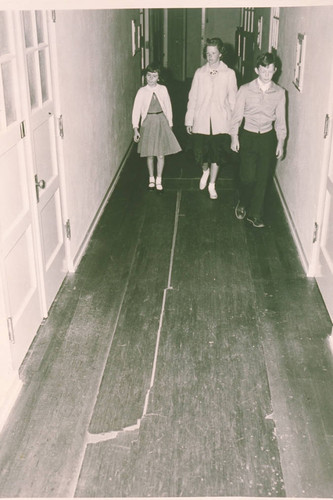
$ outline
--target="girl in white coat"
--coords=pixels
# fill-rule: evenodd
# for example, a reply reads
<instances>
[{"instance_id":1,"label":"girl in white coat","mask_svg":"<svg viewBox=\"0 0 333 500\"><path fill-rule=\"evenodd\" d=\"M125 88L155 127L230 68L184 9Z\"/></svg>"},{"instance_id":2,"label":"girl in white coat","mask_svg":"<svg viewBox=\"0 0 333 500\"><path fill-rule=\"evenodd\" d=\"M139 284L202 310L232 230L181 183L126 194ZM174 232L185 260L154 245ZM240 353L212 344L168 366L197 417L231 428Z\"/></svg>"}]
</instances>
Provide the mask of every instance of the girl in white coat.
<instances>
[{"instance_id":1,"label":"girl in white coat","mask_svg":"<svg viewBox=\"0 0 333 500\"><path fill-rule=\"evenodd\" d=\"M173 120L172 110L170 98L166 87L158 83L160 75L160 70L158 66L154 64L150 64L145 68L146 85L138 90L134 102L132 114L132 123L134 131L134 141L138 143L138 152L141 157L147 157L147 164L149 176L149 189L155 188L159 191L163 191L162 180L162 176L164 165L165 155L173 154L179 152L181 148L172 130ZM157 156L157 173L155 181L154 168L154 157Z\"/></svg>"},{"instance_id":2,"label":"girl in white coat","mask_svg":"<svg viewBox=\"0 0 333 500\"><path fill-rule=\"evenodd\" d=\"M205 189L209 178L208 190L211 200L218 197L215 186L220 163L225 160L226 152L230 150L230 127L231 113L234 107L237 90L237 84L235 72L231 69L221 60L223 51L223 41L219 38L211 38L206 41L203 54L207 61L205 65L196 70L190 91L185 119L185 125L188 134L193 134L193 144L195 160L202 166L202 174L199 186L201 190Z\"/></svg>"}]
</instances>

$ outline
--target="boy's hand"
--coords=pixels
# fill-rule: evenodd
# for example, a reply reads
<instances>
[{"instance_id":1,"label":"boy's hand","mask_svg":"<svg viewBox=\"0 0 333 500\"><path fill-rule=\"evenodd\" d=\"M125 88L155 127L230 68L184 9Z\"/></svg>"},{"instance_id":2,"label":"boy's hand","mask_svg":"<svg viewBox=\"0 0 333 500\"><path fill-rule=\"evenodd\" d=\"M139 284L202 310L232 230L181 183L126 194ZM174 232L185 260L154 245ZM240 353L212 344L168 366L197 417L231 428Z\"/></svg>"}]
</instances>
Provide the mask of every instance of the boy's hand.
<instances>
[{"instance_id":1,"label":"boy's hand","mask_svg":"<svg viewBox=\"0 0 333 500\"><path fill-rule=\"evenodd\" d=\"M134 136L133 138L135 143L139 142L140 138L140 134L137 128L135 128L134 131Z\"/></svg>"},{"instance_id":2,"label":"boy's hand","mask_svg":"<svg viewBox=\"0 0 333 500\"><path fill-rule=\"evenodd\" d=\"M192 133L192 126L186 126L186 129L187 133L191 135Z\"/></svg>"},{"instance_id":3,"label":"boy's hand","mask_svg":"<svg viewBox=\"0 0 333 500\"><path fill-rule=\"evenodd\" d=\"M238 136L232 136L231 139L231 147L232 151L237 152L238 154L239 150L239 140Z\"/></svg>"},{"instance_id":4,"label":"boy's hand","mask_svg":"<svg viewBox=\"0 0 333 500\"><path fill-rule=\"evenodd\" d=\"M283 146L284 146L283 142L278 142L276 150L276 158L278 159L282 158L284 152L283 149L284 149Z\"/></svg>"}]
</instances>

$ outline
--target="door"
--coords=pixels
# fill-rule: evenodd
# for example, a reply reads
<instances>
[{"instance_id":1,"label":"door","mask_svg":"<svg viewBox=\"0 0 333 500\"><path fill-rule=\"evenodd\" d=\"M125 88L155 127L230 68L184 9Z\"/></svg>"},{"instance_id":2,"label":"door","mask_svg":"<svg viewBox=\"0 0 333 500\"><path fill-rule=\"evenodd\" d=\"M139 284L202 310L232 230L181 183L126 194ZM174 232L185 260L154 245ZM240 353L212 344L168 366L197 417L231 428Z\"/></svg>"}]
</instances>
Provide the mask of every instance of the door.
<instances>
[{"instance_id":1,"label":"door","mask_svg":"<svg viewBox=\"0 0 333 500\"><path fill-rule=\"evenodd\" d=\"M6 314L14 369L19 367L44 316L45 317L66 273L66 265L56 145L56 122L54 111L47 26L47 13L43 11L15 13L0 11L0 128L0 211L1 239L0 272L3 285Z\"/></svg>"},{"instance_id":2,"label":"door","mask_svg":"<svg viewBox=\"0 0 333 500\"><path fill-rule=\"evenodd\" d=\"M149 28L150 50L149 61L157 63L162 66L164 57L163 50L163 38L164 28L163 9L149 9Z\"/></svg>"},{"instance_id":3,"label":"door","mask_svg":"<svg viewBox=\"0 0 333 500\"><path fill-rule=\"evenodd\" d=\"M327 104L329 112L325 115L323 130L323 141L322 148L323 154L319 192L313 244L313 252L309 263L308 276L315 277L332 322L333 322L333 126L333 63L330 69L328 98Z\"/></svg>"},{"instance_id":4,"label":"door","mask_svg":"<svg viewBox=\"0 0 333 500\"><path fill-rule=\"evenodd\" d=\"M24 11L22 15L23 20L25 60L28 84L29 118L38 216L42 253L41 258L44 308L45 316L53 301L66 273L65 249L61 207L60 190L56 141L56 121L52 91L50 64L50 53L47 24L49 20L46 11Z\"/></svg>"},{"instance_id":5,"label":"door","mask_svg":"<svg viewBox=\"0 0 333 500\"><path fill-rule=\"evenodd\" d=\"M185 53L186 13L185 9L178 8L176 9L168 9L167 45L168 49L168 67L174 79L180 81L185 81Z\"/></svg>"},{"instance_id":6,"label":"door","mask_svg":"<svg viewBox=\"0 0 333 500\"><path fill-rule=\"evenodd\" d=\"M241 84L247 83L252 80L255 76L254 69L254 32L245 32L243 27L238 27L236 31L236 37L235 42L236 46L237 60L238 71L241 77Z\"/></svg>"},{"instance_id":7,"label":"door","mask_svg":"<svg viewBox=\"0 0 333 500\"><path fill-rule=\"evenodd\" d=\"M319 253L318 264L316 274L316 279L330 316L333 323L333 138L331 134L330 141L330 150L328 171L326 181L326 185L324 189L324 204L319 243Z\"/></svg>"},{"instance_id":8,"label":"door","mask_svg":"<svg viewBox=\"0 0 333 500\"><path fill-rule=\"evenodd\" d=\"M8 12L0 12L0 63L1 67L0 78L0 212L1 244L0 269L3 286L9 338L11 343L14 370L19 366L39 326L43 316L36 258L37 250L35 234L34 215L30 200L29 187L29 180L32 176L32 166L26 153L27 139L24 135L25 125L20 96L20 84L18 59L14 41L14 20L12 14Z\"/></svg>"}]
</instances>

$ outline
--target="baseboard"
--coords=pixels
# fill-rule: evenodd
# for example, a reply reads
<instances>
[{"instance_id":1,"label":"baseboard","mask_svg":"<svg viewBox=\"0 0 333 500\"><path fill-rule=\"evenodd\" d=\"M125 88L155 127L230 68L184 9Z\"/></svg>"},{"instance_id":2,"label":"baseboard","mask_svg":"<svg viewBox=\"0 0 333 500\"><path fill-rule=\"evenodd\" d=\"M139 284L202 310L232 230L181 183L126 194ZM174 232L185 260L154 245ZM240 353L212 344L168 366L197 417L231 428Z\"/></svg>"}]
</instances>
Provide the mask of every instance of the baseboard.
<instances>
[{"instance_id":1,"label":"baseboard","mask_svg":"<svg viewBox=\"0 0 333 500\"><path fill-rule=\"evenodd\" d=\"M19 377L18 373L16 371L13 376L11 381L6 380L6 390L2 386L1 389L2 395L0 399L0 433L3 428L13 407L20 392L23 384Z\"/></svg>"},{"instance_id":2,"label":"baseboard","mask_svg":"<svg viewBox=\"0 0 333 500\"><path fill-rule=\"evenodd\" d=\"M309 264L300 240L295 226L291 215L287 205L277 178L275 176L274 180L275 186L278 194L289 226L295 245L297 249L300 260L304 271L307 276Z\"/></svg>"},{"instance_id":3,"label":"baseboard","mask_svg":"<svg viewBox=\"0 0 333 500\"><path fill-rule=\"evenodd\" d=\"M90 240L93 233L102 215L111 195L114 190L120 175L133 148L133 143L131 143L108 189L97 212L96 213L82 242L73 260L73 265L69 272L75 272L85 252Z\"/></svg>"}]
</instances>

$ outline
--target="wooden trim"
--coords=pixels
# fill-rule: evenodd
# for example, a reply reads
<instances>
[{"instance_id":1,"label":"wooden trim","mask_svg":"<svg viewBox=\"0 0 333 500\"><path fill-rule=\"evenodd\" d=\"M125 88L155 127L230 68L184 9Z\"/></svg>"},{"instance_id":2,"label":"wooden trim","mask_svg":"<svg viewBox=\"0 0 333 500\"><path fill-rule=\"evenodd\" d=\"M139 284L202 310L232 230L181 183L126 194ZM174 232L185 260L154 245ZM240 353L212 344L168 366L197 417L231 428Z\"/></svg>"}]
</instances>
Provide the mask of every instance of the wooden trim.
<instances>
[{"instance_id":1,"label":"wooden trim","mask_svg":"<svg viewBox=\"0 0 333 500\"><path fill-rule=\"evenodd\" d=\"M301 242L299 238L298 233L284 197L280 186L278 181L276 177L274 177L274 183L276 187L286 218L295 244L297 249L298 253L304 272L308 277L309 264L308 260L306 256Z\"/></svg>"}]
</instances>

